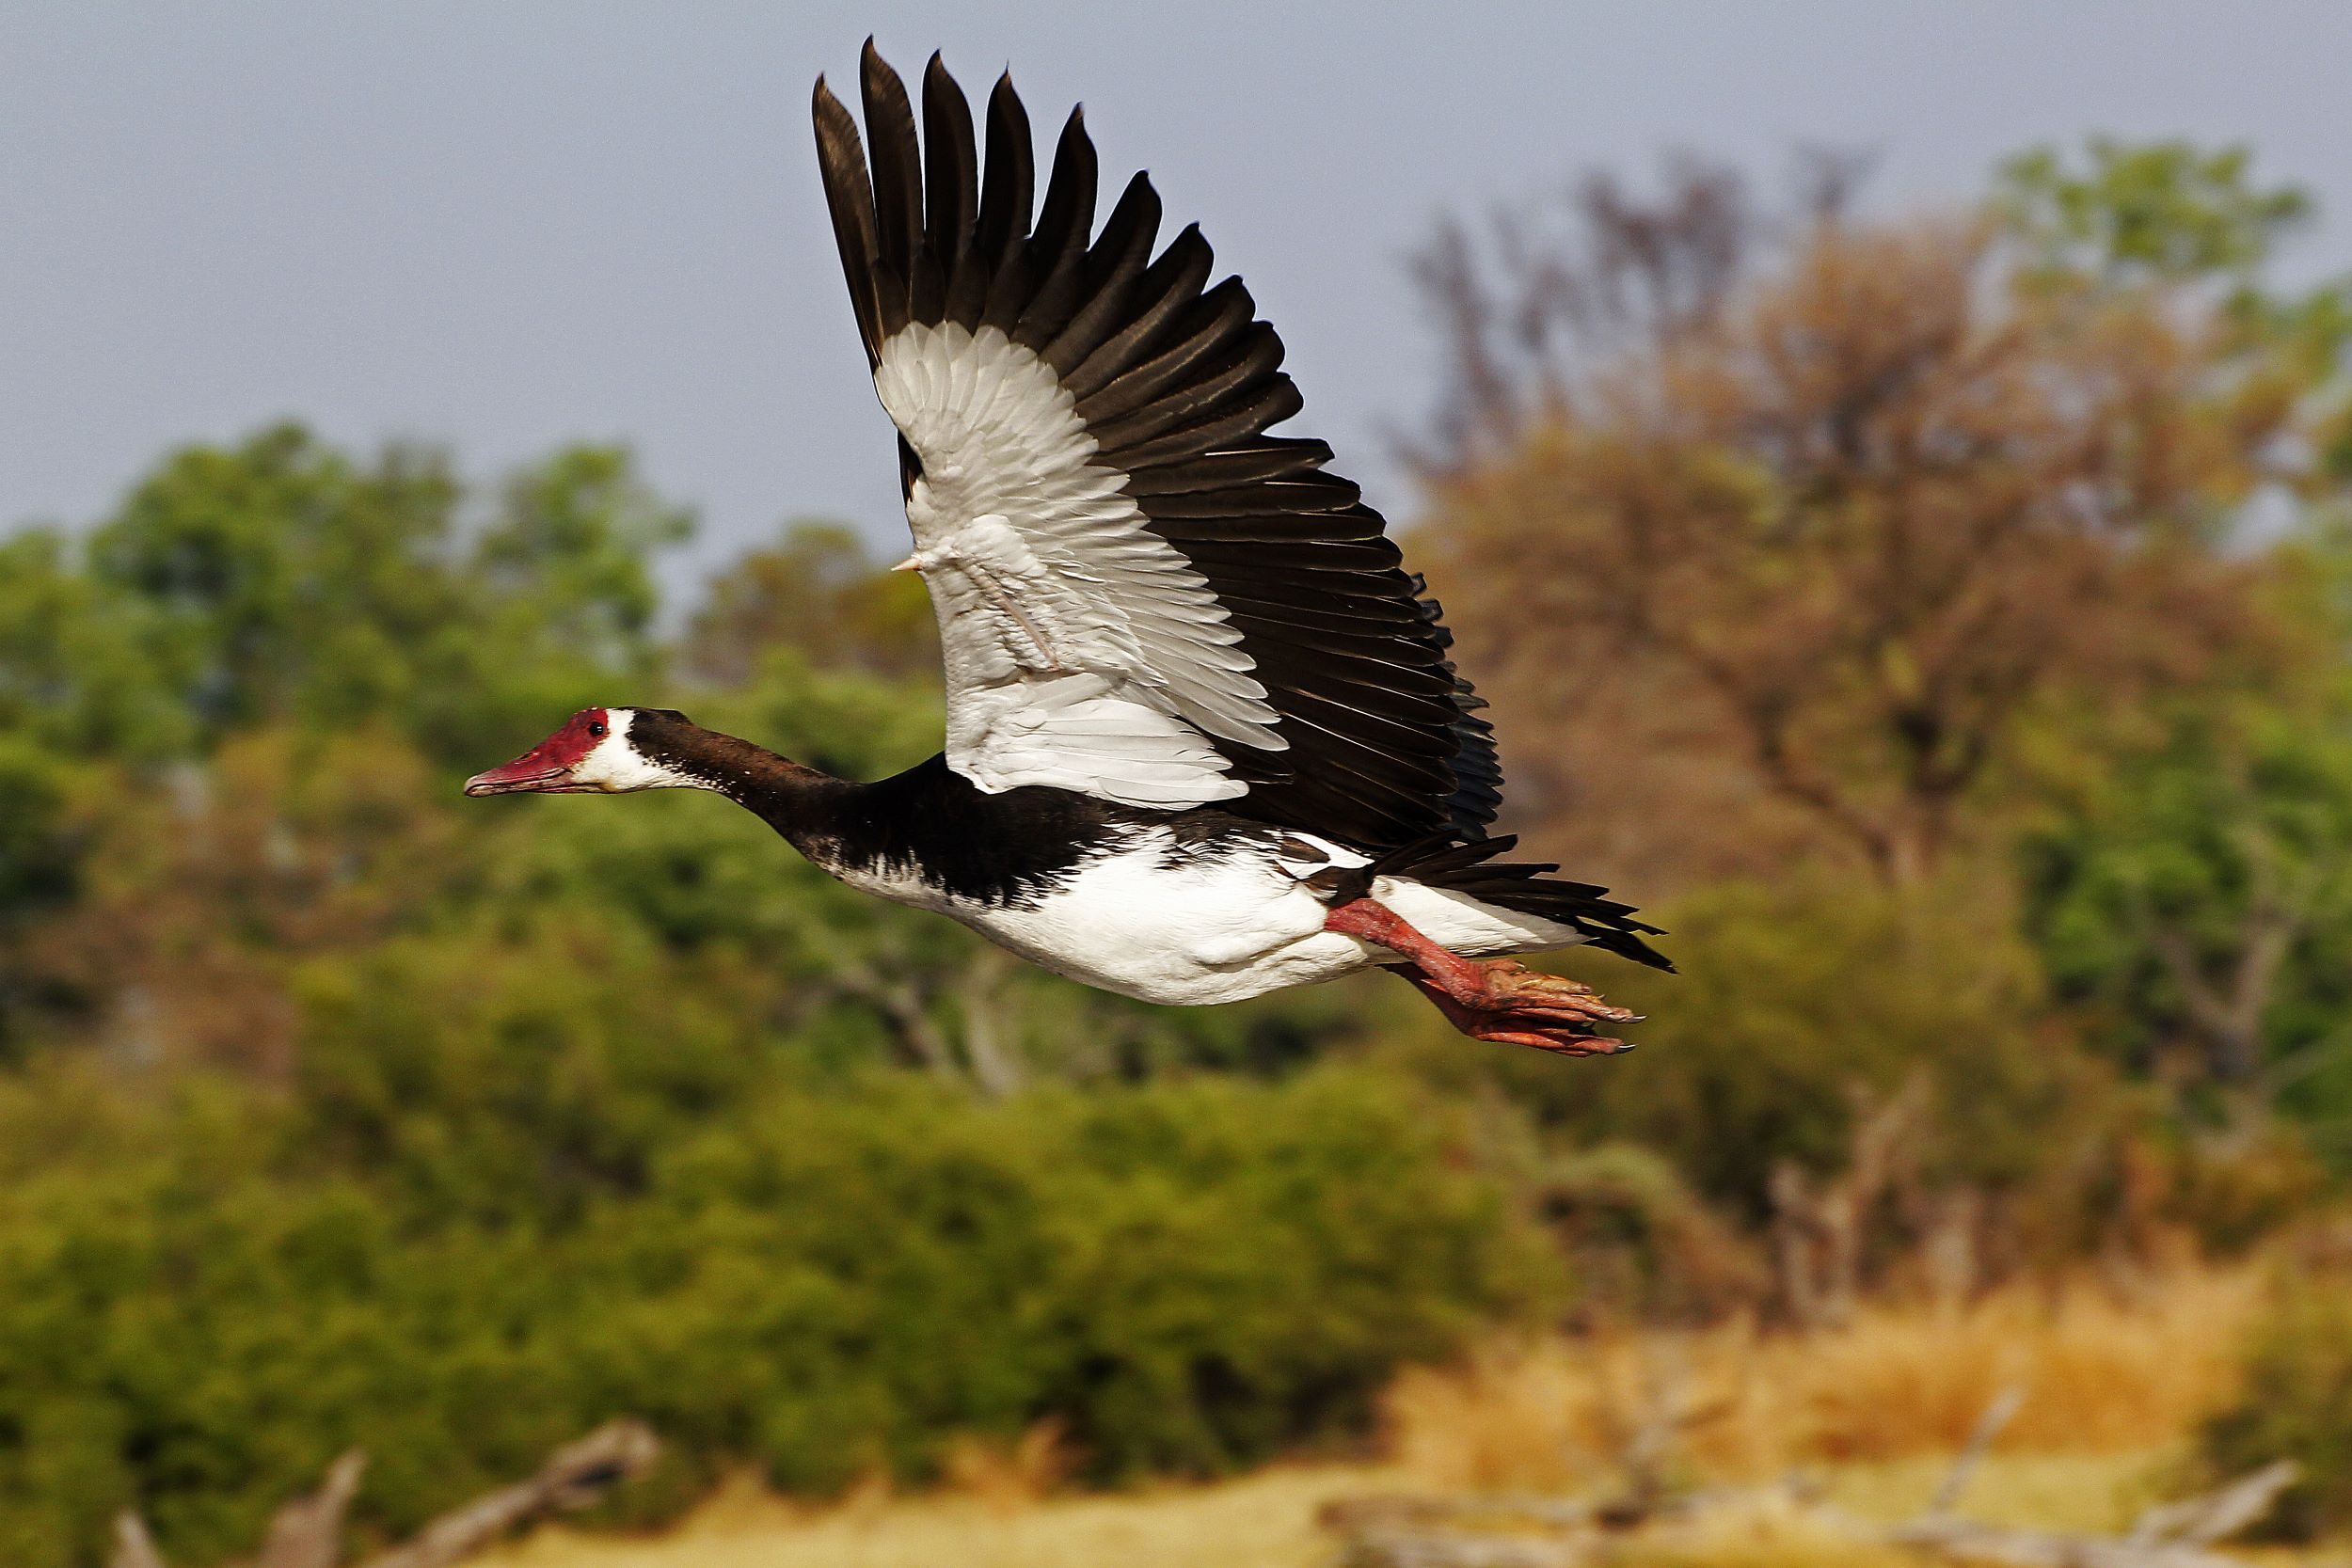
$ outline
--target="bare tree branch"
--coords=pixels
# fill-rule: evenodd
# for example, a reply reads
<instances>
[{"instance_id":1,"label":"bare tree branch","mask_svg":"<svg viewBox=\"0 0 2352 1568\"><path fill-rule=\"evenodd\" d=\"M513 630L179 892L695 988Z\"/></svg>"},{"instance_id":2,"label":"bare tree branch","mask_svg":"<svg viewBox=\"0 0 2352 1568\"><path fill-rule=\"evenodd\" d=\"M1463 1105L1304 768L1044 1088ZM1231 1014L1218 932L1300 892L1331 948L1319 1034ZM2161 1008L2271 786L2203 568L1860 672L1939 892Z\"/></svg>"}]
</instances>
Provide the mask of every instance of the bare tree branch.
<instances>
[{"instance_id":1,"label":"bare tree branch","mask_svg":"<svg viewBox=\"0 0 2352 1568\"><path fill-rule=\"evenodd\" d=\"M114 1550L109 1559L109 1568L167 1568L141 1515L134 1510L126 1510L118 1514L114 1522Z\"/></svg>"},{"instance_id":2,"label":"bare tree branch","mask_svg":"<svg viewBox=\"0 0 2352 1568\"><path fill-rule=\"evenodd\" d=\"M342 1455L330 1465L317 1492L283 1504L273 1517L254 1568L336 1568L340 1561L343 1521L366 1468L366 1455L354 1449Z\"/></svg>"},{"instance_id":3,"label":"bare tree branch","mask_svg":"<svg viewBox=\"0 0 2352 1568\"><path fill-rule=\"evenodd\" d=\"M552 1513L572 1511L594 1504L608 1489L650 1468L660 1449L652 1432L641 1422L618 1419L557 1450L533 1478L489 1494L434 1520L412 1541L367 1560L361 1568L445 1568L531 1522Z\"/></svg>"},{"instance_id":4,"label":"bare tree branch","mask_svg":"<svg viewBox=\"0 0 2352 1568\"><path fill-rule=\"evenodd\" d=\"M1999 1391L1979 1416L1963 1448L1924 1512L1929 1517L1947 1514L1963 1494L1992 1445L2023 1406L2026 1392L2022 1385L2010 1385Z\"/></svg>"}]
</instances>

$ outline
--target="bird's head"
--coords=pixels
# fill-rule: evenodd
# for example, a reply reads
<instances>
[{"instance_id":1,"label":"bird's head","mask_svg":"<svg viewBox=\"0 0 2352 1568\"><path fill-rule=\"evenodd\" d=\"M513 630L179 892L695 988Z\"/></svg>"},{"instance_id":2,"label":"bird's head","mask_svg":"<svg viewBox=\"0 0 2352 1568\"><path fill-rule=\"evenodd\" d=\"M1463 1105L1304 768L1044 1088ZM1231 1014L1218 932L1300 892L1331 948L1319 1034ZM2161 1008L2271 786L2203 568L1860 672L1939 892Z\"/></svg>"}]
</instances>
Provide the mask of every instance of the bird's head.
<instances>
[{"instance_id":1,"label":"bird's head","mask_svg":"<svg viewBox=\"0 0 2352 1568\"><path fill-rule=\"evenodd\" d=\"M709 781L684 766L692 752L691 739L705 735L682 714L666 708L593 707L580 710L542 742L509 763L475 775L464 785L467 796L483 796L514 793L621 793L659 787L711 787Z\"/></svg>"}]
</instances>

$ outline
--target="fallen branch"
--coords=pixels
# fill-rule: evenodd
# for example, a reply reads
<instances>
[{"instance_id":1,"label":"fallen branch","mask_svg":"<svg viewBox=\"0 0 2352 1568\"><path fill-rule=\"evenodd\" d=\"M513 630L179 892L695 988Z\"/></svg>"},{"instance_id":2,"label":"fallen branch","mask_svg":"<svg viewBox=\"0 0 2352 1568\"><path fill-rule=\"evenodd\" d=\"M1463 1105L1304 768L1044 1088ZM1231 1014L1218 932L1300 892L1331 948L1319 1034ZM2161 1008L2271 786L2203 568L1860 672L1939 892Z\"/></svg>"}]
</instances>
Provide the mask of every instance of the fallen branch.
<instances>
[{"instance_id":1,"label":"fallen branch","mask_svg":"<svg viewBox=\"0 0 2352 1568\"><path fill-rule=\"evenodd\" d=\"M117 1515L114 1524L115 1549L109 1560L109 1568L167 1568L141 1515L135 1511L126 1510Z\"/></svg>"},{"instance_id":2,"label":"fallen branch","mask_svg":"<svg viewBox=\"0 0 2352 1568\"><path fill-rule=\"evenodd\" d=\"M1612 1541L1732 1509L1802 1506L1813 1500L1810 1486L1794 1478L1772 1484L1686 1493L1635 1508L1625 1496L1600 1500L1504 1495L1449 1497L1414 1495L1377 1495L1330 1500L1319 1511L1318 1523L1343 1537L1342 1568L1575 1568L1601 1558Z\"/></svg>"},{"instance_id":3,"label":"fallen branch","mask_svg":"<svg viewBox=\"0 0 2352 1568\"><path fill-rule=\"evenodd\" d=\"M1959 1501L1993 1443L2023 1406L2026 1390L2020 1385L2010 1385L1998 1392L1982 1412L1960 1452L1925 1511L1925 1516L1945 1516Z\"/></svg>"},{"instance_id":4,"label":"fallen branch","mask_svg":"<svg viewBox=\"0 0 2352 1568\"><path fill-rule=\"evenodd\" d=\"M2144 1512L2128 1539L2141 1545L2168 1543L2202 1547L2229 1538L2252 1526L2268 1513L2281 1492L2299 1478L2296 1463L2282 1459L2214 1492L2179 1502L2158 1505Z\"/></svg>"},{"instance_id":5,"label":"fallen branch","mask_svg":"<svg viewBox=\"0 0 2352 1568\"><path fill-rule=\"evenodd\" d=\"M1968 1443L1925 1513L1889 1533L1890 1542L1923 1548L1959 1562L1994 1564L1999 1568L2241 1568L2236 1560L2205 1549L2249 1527L2269 1511L2279 1496L2300 1473L2295 1462L2281 1460L2205 1495L2147 1510L2126 1537L2096 1536L1990 1526L1950 1516L1947 1511L1955 1503L1994 1438L2022 1405L2022 1389L2007 1387L1985 1408Z\"/></svg>"},{"instance_id":6,"label":"fallen branch","mask_svg":"<svg viewBox=\"0 0 2352 1568\"><path fill-rule=\"evenodd\" d=\"M1897 1529L1889 1538L1898 1544L1920 1547L1960 1562L1992 1564L2004 1568L2244 1568L2243 1560L2181 1543L2140 1544L2123 1538L2090 1536L1988 1526L1959 1519L1918 1519Z\"/></svg>"},{"instance_id":7,"label":"fallen branch","mask_svg":"<svg viewBox=\"0 0 2352 1568\"><path fill-rule=\"evenodd\" d=\"M591 1505L610 1488L649 1468L659 1450L652 1431L638 1421L613 1421L557 1451L532 1479L487 1495L432 1522L414 1541L368 1560L363 1568L444 1568L529 1522L552 1513L573 1511Z\"/></svg>"},{"instance_id":8,"label":"fallen branch","mask_svg":"<svg viewBox=\"0 0 2352 1568\"><path fill-rule=\"evenodd\" d=\"M365 1454L353 1449L331 1463L317 1492L284 1504L274 1515L255 1568L336 1568L340 1560L343 1519L366 1468Z\"/></svg>"},{"instance_id":9,"label":"fallen branch","mask_svg":"<svg viewBox=\"0 0 2352 1568\"><path fill-rule=\"evenodd\" d=\"M532 1479L494 1491L436 1519L413 1540L369 1560L361 1568L445 1568L527 1524L551 1513L588 1507L612 1487L645 1471L658 1454L658 1443L649 1428L632 1419L611 1422L556 1451ZM356 1450L341 1456L328 1468L317 1491L284 1504L275 1514L252 1568L340 1568L343 1520L364 1472L365 1455ZM134 1510L118 1515L110 1568L167 1568L142 1517Z\"/></svg>"}]
</instances>

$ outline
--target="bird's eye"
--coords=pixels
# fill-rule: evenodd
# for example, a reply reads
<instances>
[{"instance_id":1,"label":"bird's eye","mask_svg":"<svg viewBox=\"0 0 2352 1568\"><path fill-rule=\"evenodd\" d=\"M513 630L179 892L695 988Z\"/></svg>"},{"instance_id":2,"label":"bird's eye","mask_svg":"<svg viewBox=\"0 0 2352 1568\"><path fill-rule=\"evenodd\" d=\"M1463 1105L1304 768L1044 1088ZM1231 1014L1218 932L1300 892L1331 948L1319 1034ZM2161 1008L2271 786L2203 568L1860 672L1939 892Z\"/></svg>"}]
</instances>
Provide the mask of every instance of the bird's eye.
<instances>
[{"instance_id":1,"label":"bird's eye","mask_svg":"<svg viewBox=\"0 0 2352 1568\"><path fill-rule=\"evenodd\" d=\"M608 733L606 724L599 722L591 722L588 727L588 733L594 737L602 737Z\"/></svg>"}]
</instances>

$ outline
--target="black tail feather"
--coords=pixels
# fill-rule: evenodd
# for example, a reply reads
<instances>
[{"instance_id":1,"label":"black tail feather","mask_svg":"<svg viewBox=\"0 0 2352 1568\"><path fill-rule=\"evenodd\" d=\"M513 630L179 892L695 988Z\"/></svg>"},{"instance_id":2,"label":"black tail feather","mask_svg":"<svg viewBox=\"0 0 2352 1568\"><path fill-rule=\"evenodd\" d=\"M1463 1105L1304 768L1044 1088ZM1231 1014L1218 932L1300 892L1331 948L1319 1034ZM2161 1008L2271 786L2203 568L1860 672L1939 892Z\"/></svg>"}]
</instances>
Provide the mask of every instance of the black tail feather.
<instances>
[{"instance_id":1,"label":"black tail feather","mask_svg":"<svg viewBox=\"0 0 2352 1568\"><path fill-rule=\"evenodd\" d=\"M1366 889L1376 876L1401 877L1573 927L1592 945L1650 967L1673 973L1674 963L1642 939L1664 934L1663 929L1633 918L1635 907L1600 896L1607 891L1595 885L1550 879L1559 866L1549 863L1510 863L1496 859L1516 847L1516 835L1463 842L1448 836L1428 838L1379 857L1360 871Z\"/></svg>"}]
</instances>

